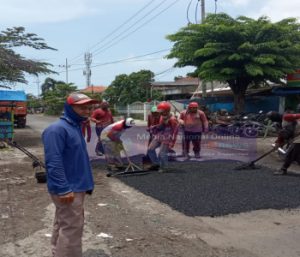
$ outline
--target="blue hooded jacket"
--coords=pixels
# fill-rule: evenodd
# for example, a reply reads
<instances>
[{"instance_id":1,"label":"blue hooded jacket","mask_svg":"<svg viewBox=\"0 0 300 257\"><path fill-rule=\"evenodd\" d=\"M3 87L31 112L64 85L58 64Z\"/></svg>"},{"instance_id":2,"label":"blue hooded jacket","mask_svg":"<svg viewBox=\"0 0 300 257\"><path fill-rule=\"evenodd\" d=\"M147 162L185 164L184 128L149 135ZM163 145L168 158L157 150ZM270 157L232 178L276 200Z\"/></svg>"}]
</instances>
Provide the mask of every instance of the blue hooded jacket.
<instances>
[{"instance_id":1,"label":"blue hooded jacket","mask_svg":"<svg viewBox=\"0 0 300 257\"><path fill-rule=\"evenodd\" d=\"M47 183L49 194L63 195L72 192L84 192L93 190L94 186L92 173L85 141L81 131L81 122L86 119L75 113L72 107L66 103L64 107L64 115L57 121L44 130L42 137L44 146L46 170L47 172Z\"/></svg>"}]
</instances>

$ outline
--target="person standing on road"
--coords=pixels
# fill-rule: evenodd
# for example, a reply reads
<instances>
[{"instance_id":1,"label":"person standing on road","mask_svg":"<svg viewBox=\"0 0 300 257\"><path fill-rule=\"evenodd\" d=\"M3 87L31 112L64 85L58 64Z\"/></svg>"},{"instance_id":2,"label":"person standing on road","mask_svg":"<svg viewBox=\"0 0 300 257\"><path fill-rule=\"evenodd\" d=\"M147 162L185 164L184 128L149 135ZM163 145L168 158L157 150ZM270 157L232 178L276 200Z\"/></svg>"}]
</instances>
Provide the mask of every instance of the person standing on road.
<instances>
[{"instance_id":1,"label":"person standing on road","mask_svg":"<svg viewBox=\"0 0 300 257\"><path fill-rule=\"evenodd\" d=\"M288 149L285 158L284 162L279 171L274 172L274 175L287 175L287 171L291 164L296 161L296 162L300 163L300 105L298 105L296 110L297 114L284 114L283 117L283 128L282 132L284 133L279 133L279 135L276 141L276 146L274 147L281 147L285 142L288 138L293 138L292 143Z\"/></svg>"},{"instance_id":2,"label":"person standing on road","mask_svg":"<svg viewBox=\"0 0 300 257\"><path fill-rule=\"evenodd\" d=\"M154 136L153 140L148 147L147 156L151 159L152 165L148 170L154 170L159 169L159 172L166 172L168 169L167 165L168 159L168 155L169 149L171 149L175 146L178 130L178 123L176 118L170 113L171 109L171 105L167 102L161 102L157 107L157 109L160 114L160 120L159 124L154 126L150 128ZM156 151L157 148L159 148L159 157L157 156Z\"/></svg>"},{"instance_id":3,"label":"person standing on road","mask_svg":"<svg viewBox=\"0 0 300 257\"><path fill-rule=\"evenodd\" d=\"M51 241L53 257L82 257L82 238L84 222L84 201L86 193L92 194L94 186L93 177L85 141L81 129L81 123L89 117L92 109L92 105L98 102L81 93L73 93L68 96L64 108L64 113L62 117L43 131L42 138L44 146L47 181L48 190L56 208L52 236Z\"/></svg>"},{"instance_id":4,"label":"person standing on road","mask_svg":"<svg viewBox=\"0 0 300 257\"><path fill-rule=\"evenodd\" d=\"M134 126L136 124L135 123L134 119L130 118L130 117L114 123L110 125L103 129L100 136L101 142L103 143L104 151L107 163L107 167L109 171L117 171L120 169L124 168L122 159L121 158L121 151L124 150L123 141L122 143L121 137L125 130L130 128Z\"/></svg>"},{"instance_id":5,"label":"person standing on road","mask_svg":"<svg viewBox=\"0 0 300 257\"><path fill-rule=\"evenodd\" d=\"M92 121L96 123L96 132L98 139L97 144L95 148L95 151L96 155L101 156L104 154L104 150L100 137L102 130L109 125L115 122L114 121L111 111L109 110L109 106L108 102L103 102L100 104L100 108L97 109L93 111L92 115L91 120Z\"/></svg>"},{"instance_id":6,"label":"person standing on road","mask_svg":"<svg viewBox=\"0 0 300 257\"><path fill-rule=\"evenodd\" d=\"M181 112L180 114L179 121L183 128L184 135L183 136L184 140L183 141L183 154L186 159L190 158L189 154L190 144L192 141L195 158L200 158L201 144L202 132L208 132L208 121L204 112L199 110L199 106L197 102L192 102L188 104L188 109Z\"/></svg>"},{"instance_id":7,"label":"person standing on road","mask_svg":"<svg viewBox=\"0 0 300 257\"><path fill-rule=\"evenodd\" d=\"M157 109L157 106L153 106L151 109L151 113L148 115L147 122L147 131L149 131L150 137L149 136L148 147L151 142L153 138L153 133L152 133L150 128L159 124L160 118L160 114Z\"/></svg>"}]
</instances>

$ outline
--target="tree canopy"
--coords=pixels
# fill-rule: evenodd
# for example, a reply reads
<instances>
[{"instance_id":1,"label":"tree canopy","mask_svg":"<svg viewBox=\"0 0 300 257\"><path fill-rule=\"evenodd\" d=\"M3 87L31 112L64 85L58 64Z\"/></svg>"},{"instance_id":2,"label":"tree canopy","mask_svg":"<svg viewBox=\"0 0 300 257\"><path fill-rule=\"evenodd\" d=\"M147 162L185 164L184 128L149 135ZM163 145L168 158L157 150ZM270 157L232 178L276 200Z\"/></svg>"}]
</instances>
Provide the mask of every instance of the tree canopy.
<instances>
[{"instance_id":1,"label":"tree canopy","mask_svg":"<svg viewBox=\"0 0 300 257\"><path fill-rule=\"evenodd\" d=\"M269 81L277 83L282 83L282 79L285 79L287 74L293 72L300 67L300 25L295 18L289 18L273 23L266 17L261 17L256 20L242 16L235 19L226 14L209 14L203 24L191 24L176 33L166 37L174 43L168 58L178 58L175 66L179 67L192 66L196 66L193 75L205 81L212 81L216 80L228 83L234 95L235 112L243 111L244 106L244 99L247 88L253 84L265 83Z\"/></svg>"},{"instance_id":2,"label":"tree canopy","mask_svg":"<svg viewBox=\"0 0 300 257\"><path fill-rule=\"evenodd\" d=\"M77 91L77 87L72 84L60 83L59 82L54 84L56 85L51 89L47 91L43 94L43 100L45 107L45 111L47 114L54 115L58 115L63 111L63 107L67 97L70 93Z\"/></svg>"},{"instance_id":3,"label":"tree canopy","mask_svg":"<svg viewBox=\"0 0 300 257\"><path fill-rule=\"evenodd\" d=\"M41 87L42 94L41 94L42 96L48 92L48 91L55 90L55 86L58 84L66 84L62 81L58 81L49 77L48 76L42 84Z\"/></svg>"},{"instance_id":4,"label":"tree canopy","mask_svg":"<svg viewBox=\"0 0 300 257\"><path fill-rule=\"evenodd\" d=\"M25 73L33 75L55 73L48 67L52 65L48 63L29 59L27 59L14 51L18 47L29 47L38 50L56 50L45 43L43 39L32 33L25 33L25 27L12 27L14 28L9 28L4 31L0 32L0 83L3 84L15 83L16 82L23 83L27 83L25 77Z\"/></svg>"},{"instance_id":5,"label":"tree canopy","mask_svg":"<svg viewBox=\"0 0 300 257\"><path fill-rule=\"evenodd\" d=\"M140 70L142 71L132 73L128 75L124 74L118 75L108 88L106 90L103 97L108 101L113 104L115 103L128 104L138 101L144 102L150 99L152 94L153 99L159 98L159 93L155 91L151 92L151 83L154 77L154 73L149 70Z\"/></svg>"}]
</instances>

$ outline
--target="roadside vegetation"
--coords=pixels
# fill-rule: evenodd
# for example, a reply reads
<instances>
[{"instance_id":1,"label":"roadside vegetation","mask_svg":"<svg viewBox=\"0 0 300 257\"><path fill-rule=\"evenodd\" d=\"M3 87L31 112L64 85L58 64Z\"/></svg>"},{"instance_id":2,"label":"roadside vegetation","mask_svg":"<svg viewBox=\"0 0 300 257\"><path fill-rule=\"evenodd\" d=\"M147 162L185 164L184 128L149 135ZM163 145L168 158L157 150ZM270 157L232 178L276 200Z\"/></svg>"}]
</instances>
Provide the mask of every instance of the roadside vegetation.
<instances>
[{"instance_id":1,"label":"roadside vegetation","mask_svg":"<svg viewBox=\"0 0 300 257\"><path fill-rule=\"evenodd\" d=\"M300 67L300 24L296 18L289 18L273 23L266 17L261 17L256 20L241 15L235 19L224 13L218 14L209 14L202 24L191 24L182 28L176 33L166 36L174 44L170 52L166 57L171 59L176 58L175 67L195 66L195 71L190 76L199 77L203 82L218 81L228 83L234 95L234 110L236 114L243 112L245 103L245 95L248 87L268 87L272 83L285 85L287 74L292 73ZM35 75L56 73L51 69L51 64L27 59L14 51L18 47L29 47L39 50L56 50L46 44L43 39L32 33L25 33L25 27L14 27L0 33L0 87L7 87L14 82L27 83L24 75L29 74ZM103 95L91 95L99 100L103 98L113 104L128 104L138 101L143 102L162 99L162 95L150 86L154 79L154 73L149 70L140 70L140 71L116 76ZM42 86L42 94L37 98L29 96L29 106L34 107L38 106L45 107L46 113L55 115L61 112L65 96L71 92L78 90L77 86L71 83L67 84L49 77L45 81Z\"/></svg>"},{"instance_id":2,"label":"roadside vegetation","mask_svg":"<svg viewBox=\"0 0 300 257\"><path fill-rule=\"evenodd\" d=\"M287 74L292 73L300 67L300 25L295 18L289 18L273 23L266 17L261 17L256 20L248 17L242 16L235 19L224 13L208 15L203 24L191 24L183 28L178 32L166 37L174 44L168 58L177 58L176 67L195 66L192 76L198 77L205 81L219 81L228 83L234 95L234 109L237 114L244 110L246 89L251 86L266 86L271 82L285 85Z\"/></svg>"}]
</instances>

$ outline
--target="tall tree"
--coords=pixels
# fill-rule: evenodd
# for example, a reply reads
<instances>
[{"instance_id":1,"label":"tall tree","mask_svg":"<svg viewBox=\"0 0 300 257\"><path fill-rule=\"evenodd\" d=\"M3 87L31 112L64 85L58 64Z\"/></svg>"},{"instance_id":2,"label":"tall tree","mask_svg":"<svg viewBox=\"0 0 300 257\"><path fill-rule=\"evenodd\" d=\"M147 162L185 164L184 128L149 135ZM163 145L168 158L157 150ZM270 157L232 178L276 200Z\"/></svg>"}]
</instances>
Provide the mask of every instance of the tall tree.
<instances>
[{"instance_id":1,"label":"tall tree","mask_svg":"<svg viewBox=\"0 0 300 257\"><path fill-rule=\"evenodd\" d=\"M27 83L25 77L25 73L33 75L55 73L49 69L50 64L45 62L35 61L36 60L27 59L14 51L18 47L28 47L33 48L37 50L56 50L46 44L42 38L37 37L37 35L32 33L25 33L25 27L15 27L13 28L9 28L4 31L0 32L0 82L1 84L18 82L23 83Z\"/></svg>"},{"instance_id":2,"label":"tall tree","mask_svg":"<svg viewBox=\"0 0 300 257\"><path fill-rule=\"evenodd\" d=\"M49 77L47 77L41 86L42 95L43 95L47 92L55 89L55 86L58 84L64 84L64 82L62 81L58 81Z\"/></svg>"},{"instance_id":3,"label":"tall tree","mask_svg":"<svg viewBox=\"0 0 300 257\"><path fill-rule=\"evenodd\" d=\"M265 83L269 81L280 83L285 79L287 74L293 72L300 67L300 25L294 17L286 19L273 23L266 17L262 17L256 20L242 16L234 19L225 13L208 15L203 24L191 24L176 33L166 37L174 43L168 58L177 58L178 60L175 65L178 67L191 66L196 66L193 75L199 77L203 80L210 81L216 80L228 83L234 95L234 110L238 113L244 109L246 89L252 84L256 84Z\"/></svg>"},{"instance_id":4,"label":"tall tree","mask_svg":"<svg viewBox=\"0 0 300 257\"><path fill-rule=\"evenodd\" d=\"M63 111L63 107L66 100L66 97L71 93L76 91L77 87L71 84L67 84L63 83L61 84L56 84L53 90L50 90L46 92L43 96L43 98L45 106L45 111L47 114L54 115L58 115Z\"/></svg>"},{"instance_id":5,"label":"tall tree","mask_svg":"<svg viewBox=\"0 0 300 257\"><path fill-rule=\"evenodd\" d=\"M154 77L154 73L149 70L140 70L142 71L132 73L128 75L124 74L118 75L104 93L104 98L111 103L116 103L129 104L137 101L146 102L150 97L151 85L151 81L152 83ZM153 98L159 98L160 95L156 92L153 92Z\"/></svg>"}]
</instances>

